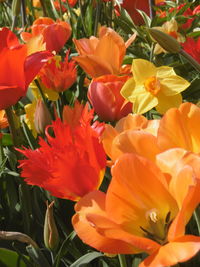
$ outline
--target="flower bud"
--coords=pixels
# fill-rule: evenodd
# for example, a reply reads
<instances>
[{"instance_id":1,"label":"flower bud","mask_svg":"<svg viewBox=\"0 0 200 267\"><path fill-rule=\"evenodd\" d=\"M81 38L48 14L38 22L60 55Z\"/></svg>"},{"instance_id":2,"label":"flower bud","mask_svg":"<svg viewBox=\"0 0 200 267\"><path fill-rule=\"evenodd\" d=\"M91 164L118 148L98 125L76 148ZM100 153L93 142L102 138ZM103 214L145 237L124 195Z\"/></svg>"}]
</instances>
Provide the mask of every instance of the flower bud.
<instances>
[{"instance_id":1,"label":"flower bud","mask_svg":"<svg viewBox=\"0 0 200 267\"><path fill-rule=\"evenodd\" d=\"M45 129L47 125L51 124L51 117L50 113L48 109L44 103L40 98L37 102L36 107L34 118L34 122L37 133L41 134L44 133Z\"/></svg>"},{"instance_id":2,"label":"flower bud","mask_svg":"<svg viewBox=\"0 0 200 267\"><path fill-rule=\"evenodd\" d=\"M150 30L149 28L149 32L153 39L155 39L161 47L167 51L167 52L172 53L179 53L181 49L181 46L177 40L171 36L163 32L156 29L151 28Z\"/></svg>"},{"instance_id":3,"label":"flower bud","mask_svg":"<svg viewBox=\"0 0 200 267\"><path fill-rule=\"evenodd\" d=\"M59 236L57 228L55 222L53 214L53 209L54 201L49 204L47 202L47 208L45 216L44 231L44 243L47 248L51 250L56 250L58 246L59 242Z\"/></svg>"}]
</instances>

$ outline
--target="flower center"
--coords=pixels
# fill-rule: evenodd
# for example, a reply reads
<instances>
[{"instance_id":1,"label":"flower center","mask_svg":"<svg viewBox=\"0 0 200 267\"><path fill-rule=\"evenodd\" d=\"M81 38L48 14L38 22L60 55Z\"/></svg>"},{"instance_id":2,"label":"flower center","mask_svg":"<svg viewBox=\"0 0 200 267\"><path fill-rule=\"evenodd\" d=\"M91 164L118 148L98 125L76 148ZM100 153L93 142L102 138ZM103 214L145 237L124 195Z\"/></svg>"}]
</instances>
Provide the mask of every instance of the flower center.
<instances>
[{"instance_id":1,"label":"flower center","mask_svg":"<svg viewBox=\"0 0 200 267\"><path fill-rule=\"evenodd\" d=\"M149 92L154 95L157 95L160 90L160 83L158 79L154 76L153 76L151 77L150 77L147 79L146 80L144 83L145 89Z\"/></svg>"},{"instance_id":2,"label":"flower center","mask_svg":"<svg viewBox=\"0 0 200 267\"><path fill-rule=\"evenodd\" d=\"M140 226L140 227L143 231L145 233L146 237L151 239L161 244L162 244L166 243L167 232L170 224L170 212L168 213L164 219L159 217L158 211L155 209L151 209L153 210L149 210L146 214L146 218L148 222L148 227L147 225L146 229Z\"/></svg>"}]
</instances>

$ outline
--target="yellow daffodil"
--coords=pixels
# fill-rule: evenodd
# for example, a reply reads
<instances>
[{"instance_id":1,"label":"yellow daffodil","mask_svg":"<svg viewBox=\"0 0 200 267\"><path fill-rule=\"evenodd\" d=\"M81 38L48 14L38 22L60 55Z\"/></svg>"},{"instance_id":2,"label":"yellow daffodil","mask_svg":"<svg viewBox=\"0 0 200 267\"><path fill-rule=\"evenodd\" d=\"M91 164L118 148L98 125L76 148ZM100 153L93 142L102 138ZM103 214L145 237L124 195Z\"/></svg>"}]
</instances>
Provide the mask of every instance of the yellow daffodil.
<instances>
[{"instance_id":1,"label":"yellow daffodil","mask_svg":"<svg viewBox=\"0 0 200 267\"><path fill-rule=\"evenodd\" d=\"M45 96L45 97L52 101L54 101L58 100L59 96L59 94L57 92L47 88L40 82L40 79L39 81L40 85L43 92ZM30 85L31 90L32 88L32 93L36 99L40 99L41 97L40 93L38 89L38 88L34 82L33 81Z\"/></svg>"},{"instance_id":2,"label":"yellow daffodil","mask_svg":"<svg viewBox=\"0 0 200 267\"><path fill-rule=\"evenodd\" d=\"M190 83L186 80L176 74L172 67L165 66L157 67L152 63L146 60L142 59L134 59L132 65L132 72L134 76L127 81L122 88L121 91L122 96L132 103L134 103L133 108L133 112L138 114L142 114L156 107L156 110L162 114L170 108L173 107L178 107L182 102L182 97L180 93L189 87Z\"/></svg>"},{"instance_id":3,"label":"yellow daffodil","mask_svg":"<svg viewBox=\"0 0 200 267\"><path fill-rule=\"evenodd\" d=\"M35 99L32 103L28 104L25 106L25 110L26 114L25 121L30 130L31 130L34 137L37 137L37 133L34 122L34 116L36 108L37 101Z\"/></svg>"}]
</instances>

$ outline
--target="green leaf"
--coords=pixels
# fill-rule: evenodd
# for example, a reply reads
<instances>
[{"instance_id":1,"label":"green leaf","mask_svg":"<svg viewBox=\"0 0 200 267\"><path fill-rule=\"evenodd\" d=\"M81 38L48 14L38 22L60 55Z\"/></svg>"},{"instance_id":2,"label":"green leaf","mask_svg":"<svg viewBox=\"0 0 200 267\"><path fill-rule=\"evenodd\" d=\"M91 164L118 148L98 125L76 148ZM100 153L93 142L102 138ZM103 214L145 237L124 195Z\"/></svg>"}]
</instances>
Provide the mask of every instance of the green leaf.
<instances>
[{"instance_id":1,"label":"green leaf","mask_svg":"<svg viewBox=\"0 0 200 267\"><path fill-rule=\"evenodd\" d=\"M73 231L64 241L61 246L56 256L55 262L54 266L57 267L59 267L61 258L66 254L69 249L70 242L72 242L72 241L76 235L75 231Z\"/></svg>"},{"instance_id":2,"label":"green leaf","mask_svg":"<svg viewBox=\"0 0 200 267\"><path fill-rule=\"evenodd\" d=\"M0 248L0 266L3 267L14 267L16 266L21 267L25 267L27 266L24 262L22 258L14 251L8 249L2 248ZM28 257L22 255L27 258L28 261Z\"/></svg>"},{"instance_id":3,"label":"green leaf","mask_svg":"<svg viewBox=\"0 0 200 267\"><path fill-rule=\"evenodd\" d=\"M142 17L144 21L146 26L149 28L151 27L151 19L150 18L144 11L137 9L137 10L140 14Z\"/></svg>"},{"instance_id":4,"label":"green leaf","mask_svg":"<svg viewBox=\"0 0 200 267\"><path fill-rule=\"evenodd\" d=\"M4 133L1 142L2 140L2 145L5 146L12 146L13 144L11 135L7 133Z\"/></svg>"},{"instance_id":5,"label":"green leaf","mask_svg":"<svg viewBox=\"0 0 200 267\"><path fill-rule=\"evenodd\" d=\"M37 249L33 247L30 245L31 246L27 246L26 249L31 259L37 264L42 267L50 267L50 266L47 260L43 254L40 250L41 249Z\"/></svg>"},{"instance_id":6,"label":"green leaf","mask_svg":"<svg viewBox=\"0 0 200 267\"><path fill-rule=\"evenodd\" d=\"M71 263L70 267L80 267L84 265L84 264L88 264L89 263L95 259L99 257L105 256L101 253L97 252L91 252L89 253L84 255L77 260L72 264Z\"/></svg>"}]
</instances>

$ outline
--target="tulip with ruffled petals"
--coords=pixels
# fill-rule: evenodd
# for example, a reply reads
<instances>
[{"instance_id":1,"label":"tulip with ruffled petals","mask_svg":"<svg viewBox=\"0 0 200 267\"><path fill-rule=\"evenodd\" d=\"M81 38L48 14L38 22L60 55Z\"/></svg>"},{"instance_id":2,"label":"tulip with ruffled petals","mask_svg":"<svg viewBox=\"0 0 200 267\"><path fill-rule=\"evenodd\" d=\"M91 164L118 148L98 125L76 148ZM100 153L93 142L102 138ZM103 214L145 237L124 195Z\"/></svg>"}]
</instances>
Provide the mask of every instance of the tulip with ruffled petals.
<instances>
[{"instance_id":1,"label":"tulip with ruffled petals","mask_svg":"<svg viewBox=\"0 0 200 267\"><path fill-rule=\"evenodd\" d=\"M76 66L74 61L72 60L70 61L68 60L69 54L67 51L65 59L62 63L61 59L57 56L47 63L41 70L39 74L40 77L42 82L46 87L47 88L53 90L57 92L62 92L70 88L76 80L77 76Z\"/></svg>"},{"instance_id":2,"label":"tulip with ruffled petals","mask_svg":"<svg viewBox=\"0 0 200 267\"><path fill-rule=\"evenodd\" d=\"M59 119L53 122L46 130L46 136L48 143L44 140L40 139L40 147L35 150L28 149L18 150L28 159L20 160L20 168L22 168L21 176L24 177L26 182L31 185L37 185L49 191L53 195L60 198L64 198L73 200L77 200L89 192L98 188L102 182L106 161L106 157L102 145L99 141L99 136L97 130L90 125L93 115L93 111L88 111L88 105L80 109L78 104L74 109L78 108L78 112L73 112L69 114L67 109L65 112L65 117L63 122ZM50 128L54 131L54 137L51 137L47 130ZM80 114L74 119L69 120L70 114Z\"/></svg>"}]
</instances>

